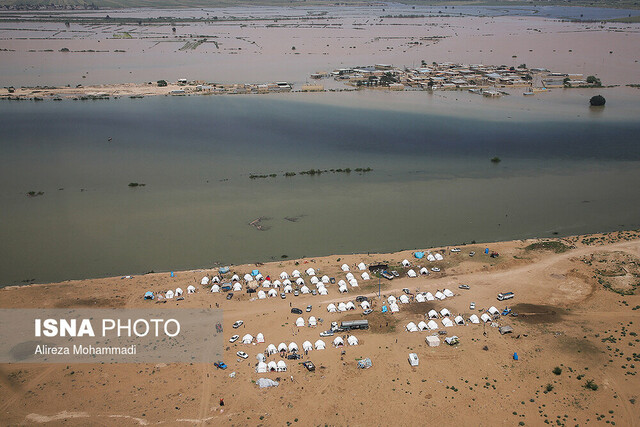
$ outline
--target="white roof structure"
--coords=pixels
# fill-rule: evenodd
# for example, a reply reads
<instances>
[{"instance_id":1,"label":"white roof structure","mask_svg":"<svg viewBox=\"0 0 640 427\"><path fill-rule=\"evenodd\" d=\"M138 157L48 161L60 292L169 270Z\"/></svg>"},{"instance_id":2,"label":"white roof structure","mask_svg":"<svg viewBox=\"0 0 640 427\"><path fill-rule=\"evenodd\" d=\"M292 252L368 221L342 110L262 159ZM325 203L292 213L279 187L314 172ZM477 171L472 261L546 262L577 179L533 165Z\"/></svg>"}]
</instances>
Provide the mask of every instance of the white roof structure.
<instances>
[{"instance_id":1,"label":"white roof structure","mask_svg":"<svg viewBox=\"0 0 640 427\"><path fill-rule=\"evenodd\" d=\"M352 279L350 280L349 281L349 285L350 283L351 287L358 287L358 283L356 279Z\"/></svg>"},{"instance_id":2,"label":"white roof structure","mask_svg":"<svg viewBox=\"0 0 640 427\"><path fill-rule=\"evenodd\" d=\"M356 277L352 274L354 273L347 273L346 276L346 280L349 281L355 278Z\"/></svg>"},{"instance_id":3,"label":"white roof structure","mask_svg":"<svg viewBox=\"0 0 640 427\"><path fill-rule=\"evenodd\" d=\"M279 369L277 369L277 365L275 361L269 361L268 364L268 371L271 372L275 372Z\"/></svg>"},{"instance_id":4,"label":"white roof structure","mask_svg":"<svg viewBox=\"0 0 640 427\"><path fill-rule=\"evenodd\" d=\"M370 303L369 302L365 300L360 303L360 305L363 310L370 309L371 307Z\"/></svg>"},{"instance_id":5,"label":"white roof structure","mask_svg":"<svg viewBox=\"0 0 640 427\"><path fill-rule=\"evenodd\" d=\"M299 327L303 327L305 326L305 322L303 318L301 317L299 317L296 321L296 326Z\"/></svg>"},{"instance_id":6,"label":"white roof structure","mask_svg":"<svg viewBox=\"0 0 640 427\"><path fill-rule=\"evenodd\" d=\"M174 293L173 290L168 290L165 294L165 298L170 299L171 299L174 297Z\"/></svg>"},{"instance_id":7,"label":"white roof structure","mask_svg":"<svg viewBox=\"0 0 640 427\"><path fill-rule=\"evenodd\" d=\"M392 313L397 312L399 312L399 307L396 303L392 303L391 305L390 303L390 310Z\"/></svg>"},{"instance_id":8,"label":"white roof structure","mask_svg":"<svg viewBox=\"0 0 640 427\"><path fill-rule=\"evenodd\" d=\"M282 284L285 286L289 285L293 285L292 284L291 280L287 279L286 279L284 280L283 280Z\"/></svg>"},{"instance_id":9,"label":"white roof structure","mask_svg":"<svg viewBox=\"0 0 640 427\"><path fill-rule=\"evenodd\" d=\"M436 260L434 256L432 254L428 254L427 256L427 260L431 262L434 262Z\"/></svg>"},{"instance_id":10,"label":"white roof structure","mask_svg":"<svg viewBox=\"0 0 640 427\"><path fill-rule=\"evenodd\" d=\"M293 289L291 285L290 284L285 286L284 285L283 292L286 293L292 293L293 291Z\"/></svg>"},{"instance_id":11,"label":"white roof structure","mask_svg":"<svg viewBox=\"0 0 640 427\"><path fill-rule=\"evenodd\" d=\"M359 263L357 267L358 267L358 269L362 271L366 269L366 265L362 262L360 263Z\"/></svg>"},{"instance_id":12,"label":"white roof structure","mask_svg":"<svg viewBox=\"0 0 640 427\"><path fill-rule=\"evenodd\" d=\"M272 288L273 289L269 289L268 293L268 297L276 297L278 296L278 292L276 290Z\"/></svg>"},{"instance_id":13,"label":"white roof structure","mask_svg":"<svg viewBox=\"0 0 640 427\"><path fill-rule=\"evenodd\" d=\"M177 289L176 287L175 293L176 297L181 296L182 296L184 292L183 291L179 286Z\"/></svg>"},{"instance_id":14,"label":"white roof structure","mask_svg":"<svg viewBox=\"0 0 640 427\"><path fill-rule=\"evenodd\" d=\"M316 284L320 282L320 281L317 276L312 276L310 280L310 281L312 284Z\"/></svg>"},{"instance_id":15,"label":"white roof structure","mask_svg":"<svg viewBox=\"0 0 640 427\"><path fill-rule=\"evenodd\" d=\"M313 350L313 346L311 342L310 341L306 341L302 343L303 351L311 351Z\"/></svg>"},{"instance_id":16,"label":"white roof structure","mask_svg":"<svg viewBox=\"0 0 640 427\"><path fill-rule=\"evenodd\" d=\"M211 283L220 283L220 278L218 276L214 276L211 280Z\"/></svg>"},{"instance_id":17,"label":"white roof structure","mask_svg":"<svg viewBox=\"0 0 640 427\"><path fill-rule=\"evenodd\" d=\"M344 302L340 302L338 305L338 311L342 312L347 311L347 307L345 303Z\"/></svg>"},{"instance_id":18,"label":"white roof structure","mask_svg":"<svg viewBox=\"0 0 640 427\"><path fill-rule=\"evenodd\" d=\"M425 267L422 267L419 271L420 274L423 275L427 275L429 274L429 270Z\"/></svg>"},{"instance_id":19,"label":"white roof structure","mask_svg":"<svg viewBox=\"0 0 640 427\"><path fill-rule=\"evenodd\" d=\"M266 350L269 355L270 355L274 354L278 352L277 348L273 344L269 344Z\"/></svg>"},{"instance_id":20,"label":"white roof structure","mask_svg":"<svg viewBox=\"0 0 640 427\"><path fill-rule=\"evenodd\" d=\"M346 309L349 310L354 310L356 309L355 304L351 301L350 301L346 303Z\"/></svg>"},{"instance_id":21,"label":"white roof structure","mask_svg":"<svg viewBox=\"0 0 640 427\"><path fill-rule=\"evenodd\" d=\"M263 290L261 290L257 292L258 299L266 299L266 294Z\"/></svg>"},{"instance_id":22,"label":"white roof structure","mask_svg":"<svg viewBox=\"0 0 640 427\"><path fill-rule=\"evenodd\" d=\"M487 313L483 313L480 318L484 323L488 322L492 320L491 315L490 317Z\"/></svg>"},{"instance_id":23,"label":"white roof structure","mask_svg":"<svg viewBox=\"0 0 640 427\"><path fill-rule=\"evenodd\" d=\"M391 304L396 302L398 300L394 297L396 296L390 295L387 299L387 301Z\"/></svg>"},{"instance_id":24,"label":"white roof structure","mask_svg":"<svg viewBox=\"0 0 640 427\"><path fill-rule=\"evenodd\" d=\"M348 344L352 346L358 345L359 341L358 340L355 336L351 335L347 338L347 340Z\"/></svg>"},{"instance_id":25,"label":"white roof structure","mask_svg":"<svg viewBox=\"0 0 640 427\"><path fill-rule=\"evenodd\" d=\"M249 274L248 273L243 276L245 277L243 277L246 282L249 282L253 280L253 277Z\"/></svg>"},{"instance_id":26,"label":"white roof structure","mask_svg":"<svg viewBox=\"0 0 640 427\"><path fill-rule=\"evenodd\" d=\"M216 284L213 284L211 288L211 292L220 292L220 286Z\"/></svg>"},{"instance_id":27,"label":"white roof structure","mask_svg":"<svg viewBox=\"0 0 640 427\"><path fill-rule=\"evenodd\" d=\"M495 306L491 306L488 311L490 313L493 315L500 314L500 312Z\"/></svg>"},{"instance_id":28,"label":"white roof structure","mask_svg":"<svg viewBox=\"0 0 640 427\"><path fill-rule=\"evenodd\" d=\"M259 353L256 355L256 359L260 362L262 362L264 363L266 359L266 357L264 353ZM266 362L264 365L266 371Z\"/></svg>"},{"instance_id":29,"label":"white roof structure","mask_svg":"<svg viewBox=\"0 0 640 427\"><path fill-rule=\"evenodd\" d=\"M431 292L427 292L425 296L427 301L434 301L435 299L435 298Z\"/></svg>"},{"instance_id":30,"label":"white roof structure","mask_svg":"<svg viewBox=\"0 0 640 427\"><path fill-rule=\"evenodd\" d=\"M319 339L314 344L316 350L324 350L326 347L325 342Z\"/></svg>"},{"instance_id":31,"label":"white roof structure","mask_svg":"<svg viewBox=\"0 0 640 427\"><path fill-rule=\"evenodd\" d=\"M445 289L444 288L443 293L446 297L454 297L454 293L450 290L449 289Z\"/></svg>"},{"instance_id":32,"label":"white roof structure","mask_svg":"<svg viewBox=\"0 0 640 427\"><path fill-rule=\"evenodd\" d=\"M337 347L340 346L344 345L344 341L341 336L340 338L338 335L333 341L333 345Z\"/></svg>"},{"instance_id":33,"label":"white roof structure","mask_svg":"<svg viewBox=\"0 0 640 427\"><path fill-rule=\"evenodd\" d=\"M346 263L341 266L342 271L346 271L345 272L350 270L348 265Z\"/></svg>"},{"instance_id":34,"label":"white roof structure","mask_svg":"<svg viewBox=\"0 0 640 427\"><path fill-rule=\"evenodd\" d=\"M204 276L201 281L201 285L208 285L210 281L209 277L208 276Z\"/></svg>"},{"instance_id":35,"label":"white roof structure","mask_svg":"<svg viewBox=\"0 0 640 427\"><path fill-rule=\"evenodd\" d=\"M414 322L411 322L406 325L406 330L409 332L418 332L418 328Z\"/></svg>"},{"instance_id":36,"label":"white roof structure","mask_svg":"<svg viewBox=\"0 0 640 427\"><path fill-rule=\"evenodd\" d=\"M439 316L437 311L433 309L429 311L427 315L429 319L437 319Z\"/></svg>"},{"instance_id":37,"label":"white roof structure","mask_svg":"<svg viewBox=\"0 0 640 427\"><path fill-rule=\"evenodd\" d=\"M476 314L472 314L469 319L471 323L475 324L479 324L481 322Z\"/></svg>"},{"instance_id":38,"label":"white roof structure","mask_svg":"<svg viewBox=\"0 0 640 427\"><path fill-rule=\"evenodd\" d=\"M280 280L276 279L277 280L273 281L273 286L276 288L280 288L278 287L282 286L282 282Z\"/></svg>"},{"instance_id":39,"label":"white roof structure","mask_svg":"<svg viewBox=\"0 0 640 427\"><path fill-rule=\"evenodd\" d=\"M424 294L420 293L419 292L416 296L416 302L421 303L426 301Z\"/></svg>"},{"instance_id":40,"label":"white roof structure","mask_svg":"<svg viewBox=\"0 0 640 427\"><path fill-rule=\"evenodd\" d=\"M430 320L427 325L430 330L435 330L439 328L437 323L433 320Z\"/></svg>"},{"instance_id":41,"label":"white roof structure","mask_svg":"<svg viewBox=\"0 0 640 427\"><path fill-rule=\"evenodd\" d=\"M299 351L298 350L298 346L295 342L291 342L288 347L289 352Z\"/></svg>"},{"instance_id":42,"label":"white roof structure","mask_svg":"<svg viewBox=\"0 0 640 427\"><path fill-rule=\"evenodd\" d=\"M410 266L410 262L406 259L405 258L402 262L402 264L404 267L408 267Z\"/></svg>"},{"instance_id":43,"label":"white roof structure","mask_svg":"<svg viewBox=\"0 0 640 427\"><path fill-rule=\"evenodd\" d=\"M266 288L269 288L271 285L271 281L269 280L265 280L262 282L262 286Z\"/></svg>"},{"instance_id":44,"label":"white roof structure","mask_svg":"<svg viewBox=\"0 0 640 427\"><path fill-rule=\"evenodd\" d=\"M264 343L264 335L262 333L258 333L256 337L256 342L259 343Z\"/></svg>"},{"instance_id":45,"label":"white roof structure","mask_svg":"<svg viewBox=\"0 0 640 427\"><path fill-rule=\"evenodd\" d=\"M440 253L436 253L435 256L435 260L440 261L444 260L443 259L443 257Z\"/></svg>"},{"instance_id":46,"label":"white roof structure","mask_svg":"<svg viewBox=\"0 0 640 427\"><path fill-rule=\"evenodd\" d=\"M233 291L236 292L240 291L242 290L242 286L240 282L236 282L233 286Z\"/></svg>"},{"instance_id":47,"label":"white roof structure","mask_svg":"<svg viewBox=\"0 0 640 427\"><path fill-rule=\"evenodd\" d=\"M279 344L277 348L278 352L287 351L288 349L287 344L283 342Z\"/></svg>"},{"instance_id":48,"label":"white roof structure","mask_svg":"<svg viewBox=\"0 0 640 427\"><path fill-rule=\"evenodd\" d=\"M340 293L347 293L348 291L348 289L346 285L341 285L338 290L339 290Z\"/></svg>"},{"instance_id":49,"label":"white roof structure","mask_svg":"<svg viewBox=\"0 0 640 427\"><path fill-rule=\"evenodd\" d=\"M443 326L447 327L451 327L453 326L453 322L447 317L446 317L442 319L442 322Z\"/></svg>"},{"instance_id":50,"label":"white roof structure","mask_svg":"<svg viewBox=\"0 0 640 427\"><path fill-rule=\"evenodd\" d=\"M277 371L280 372L285 372L287 371L287 367L286 363L282 360L279 360L277 363Z\"/></svg>"},{"instance_id":51,"label":"white roof structure","mask_svg":"<svg viewBox=\"0 0 640 427\"><path fill-rule=\"evenodd\" d=\"M284 280L289 278L289 276L287 272L283 271L284 272L281 272L279 276L280 278L280 279Z\"/></svg>"},{"instance_id":52,"label":"white roof structure","mask_svg":"<svg viewBox=\"0 0 640 427\"><path fill-rule=\"evenodd\" d=\"M399 299L401 303L406 304L410 303L409 302L409 298L406 294L402 294Z\"/></svg>"},{"instance_id":53,"label":"white roof structure","mask_svg":"<svg viewBox=\"0 0 640 427\"><path fill-rule=\"evenodd\" d=\"M420 321L417 326L420 331L424 331L429 329L429 328L426 322L422 321Z\"/></svg>"},{"instance_id":54,"label":"white roof structure","mask_svg":"<svg viewBox=\"0 0 640 427\"><path fill-rule=\"evenodd\" d=\"M367 272L364 272L361 274L362 280L370 280L370 276Z\"/></svg>"},{"instance_id":55,"label":"white roof structure","mask_svg":"<svg viewBox=\"0 0 640 427\"><path fill-rule=\"evenodd\" d=\"M243 344L250 344L253 340L253 336L249 334L245 334L247 335L243 336L242 341Z\"/></svg>"},{"instance_id":56,"label":"white roof structure","mask_svg":"<svg viewBox=\"0 0 640 427\"><path fill-rule=\"evenodd\" d=\"M264 279L264 276L262 274L258 273L255 277L254 280L259 281Z\"/></svg>"},{"instance_id":57,"label":"white roof structure","mask_svg":"<svg viewBox=\"0 0 640 427\"><path fill-rule=\"evenodd\" d=\"M306 294L310 293L310 290L306 285L301 288L300 287L300 291L302 294Z\"/></svg>"},{"instance_id":58,"label":"white roof structure","mask_svg":"<svg viewBox=\"0 0 640 427\"><path fill-rule=\"evenodd\" d=\"M241 280L240 279L238 275L239 274L234 274L231 279L232 282L237 281Z\"/></svg>"},{"instance_id":59,"label":"white roof structure","mask_svg":"<svg viewBox=\"0 0 640 427\"><path fill-rule=\"evenodd\" d=\"M317 326L317 321L315 317L314 316L310 316L308 322L308 326L310 327Z\"/></svg>"},{"instance_id":60,"label":"white roof structure","mask_svg":"<svg viewBox=\"0 0 640 427\"><path fill-rule=\"evenodd\" d=\"M407 273L408 277L413 278L417 277L417 276L416 272L412 269L410 269Z\"/></svg>"},{"instance_id":61,"label":"white roof structure","mask_svg":"<svg viewBox=\"0 0 640 427\"><path fill-rule=\"evenodd\" d=\"M338 284L339 287L347 284L345 280L340 280L339 279Z\"/></svg>"},{"instance_id":62,"label":"white roof structure","mask_svg":"<svg viewBox=\"0 0 640 427\"><path fill-rule=\"evenodd\" d=\"M446 295L439 291L437 291L435 295L435 298L439 300L443 300L446 299Z\"/></svg>"},{"instance_id":63,"label":"white roof structure","mask_svg":"<svg viewBox=\"0 0 640 427\"><path fill-rule=\"evenodd\" d=\"M331 303L327 306L327 311L330 312L334 313L338 310L337 309L335 305L336 304Z\"/></svg>"},{"instance_id":64,"label":"white roof structure","mask_svg":"<svg viewBox=\"0 0 640 427\"><path fill-rule=\"evenodd\" d=\"M298 270L294 270L291 275L291 277L295 278L299 278L301 275L301 274Z\"/></svg>"},{"instance_id":65,"label":"white roof structure","mask_svg":"<svg viewBox=\"0 0 640 427\"><path fill-rule=\"evenodd\" d=\"M448 317L452 314L451 313L448 309L444 308L440 311L440 315L444 317Z\"/></svg>"},{"instance_id":66,"label":"white roof structure","mask_svg":"<svg viewBox=\"0 0 640 427\"><path fill-rule=\"evenodd\" d=\"M327 284L330 282L330 278L326 275L323 275L321 279L322 283Z\"/></svg>"},{"instance_id":67,"label":"white roof structure","mask_svg":"<svg viewBox=\"0 0 640 427\"><path fill-rule=\"evenodd\" d=\"M328 293L327 289L325 287L321 287L318 289L318 293L321 295L327 295Z\"/></svg>"},{"instance_id":68,"label":"white roof structure","mask_svg":"<svg viewBox=\"0 0 640 427\"><path fill-rule=\"evenodd\" d=\"M440 345L440 340L438 336L427 336L425 340L427 343L429 347L436 347Z\"/></svg>"},{"instance_id":69,"label":"white roof structure","mask_svg":"<svg viewBox=\"0 0 640 427\"><path fill-rule=\"evenodd\" d=\"M305 282L304 281L301 277L298 277L295 282L296 282L297 285L304 285Z\"/></svg>"},{"instance_id":70,"label":"white roof structure","mask_svg":"<svg viewBox=\"0 0 640 427\"><path fill-rule=\"evenodd\" d=\"M196 289L193 285L189 285L187 288L187 292L188 294L192 294L195 293Z\"/></svg>"},{"instance_id":71,"label":"white roof structure","mask_svg":"<svg viewBox=\"0 0 640 427\"><path fill-rule=\"evenodd\" d=\"M260 361L257 366L256 371L258 373L266 373L268 369L268 365L262 361Z\"/></svg>"},{"instance_id":72,"label":"white roof structure","mask_svg":"<svg viewBox=\"0 0 640 427\"><path fill-rule=\"evenodd\" d=\"M315 276L316 272L315 274L315 269L310 267L311 268L309 268L305 271L307 275L311 276Z\"/></svg>"},{"instance_id":73,"label":"white roof structure","mask_svg":"<svg viewBox=\"0 0 640 427\"><path fill-rule=\"evenodd\" d=\"M464 325L465 323L463 317L459 315L454 318L454 322L458 325Z\"/></svg>"}]
</instances>

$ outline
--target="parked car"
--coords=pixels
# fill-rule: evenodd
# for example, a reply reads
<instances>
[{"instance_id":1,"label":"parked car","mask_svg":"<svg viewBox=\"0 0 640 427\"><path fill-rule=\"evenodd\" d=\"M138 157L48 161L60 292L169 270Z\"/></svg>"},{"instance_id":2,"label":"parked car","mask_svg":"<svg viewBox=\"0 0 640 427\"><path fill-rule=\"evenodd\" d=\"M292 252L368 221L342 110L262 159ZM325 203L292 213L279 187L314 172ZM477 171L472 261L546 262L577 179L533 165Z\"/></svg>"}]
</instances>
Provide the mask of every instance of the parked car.
<instances>
[{"instance_id":1,"label":"parked car","mask_svg":"<svg viewBox=\"0 0 640 427\"><path fill-rule=\"evenodd\" d=\"M470 309L471 310L475 310L476 306L475 302L471 302L469 307Z\"/></svg>"},{"instance_id":2,"label":"parked car","mask_svg":"<svg viewBox=\"0 0 640 427\"><path fill-rule=\"evenodd\" d=\"M364 296L357 296L355 300L355 301L361 303L359 302L368 301L368 297Z\"/></svg>"},{"instance_id":3,"label":"parked car","mask_svg":"<svg viewBox=\"0 0 640 427\"><path fill-rule=\"evenodd\" d=\"M405 294L409 294L411 293L409 289L407 288L403 288L402 290Z\"/></svg>"},{"instance_id":4,"label":"parked car","mask_svg":"<svg viewBox=\"0 0 640 427\"><path fill-rule=\"evenodd\" d=\"M385 270L386 271L382 271L381 275L385 278L389 280L391 280L395 277L393 275L389 273Z\"/></svg>"},{"instance_id":5,"label":"parked car","mask_svg":"<svg viewBox=\"0 0 640 427\"><path fill-rule=\"evenodd\" d=\"M247 288L246 292L249 293L256 293L256 289L252 288Z\"/></svg>"},{"instance_id":6,"label":"parked car","mask_svg":"<svg viewBox=\"0 0 640 427\"><path fill-rule=\"evenodd\" d=\"M318 290L315 289L311 290L311 294L315 296L316 294L317 296L317 291Z\"/></svg>"},{"instance_id":7,"label":"parked car","mask_svg":"<svg viewBox=\"0 0 640 427\"><path fill-rule=\"evenodd\" d=\"M430 269L434 272L439 272L441 271L440 268L436 267L434 267Z\"/></svg>"},{"instance_id":8,"label":"parked car","mask_svg":"<svg viewBox=\"0 0 640 427\"><path fill-rule=\"evenodd\" d=\"M306 312L310 312L312 309L312 305L308 305L306 308Z\"/></svg>"},{"instance_id":9,"label":"parked car","mask_svg":"<svg viewBox=\"0 0 640 427\"><path fill-rule=\"evenodd\" d=\"M463 284L459 285L459 288L462 289L469 290L470 288L470 286L465 284Z\"/></svg>"},{"instance_id":10,"label":"parked car","mask_svg":"<svg viewBox=\"0 0 640 427\"><path fill-rule=\"evenodd\" d=\"M303 362L302 364L307 370L311 372L315 371L315 365L310 361L305 361L307 362Z\"/></svg>"},{"instance_id":11,"label":"parked car","mask_svg":"<svg viewBox=\"0 0 640 427\"><path fill-rule=\"evenodd\" d=\"M226 298L227 300L231 300L232 299L234 294L230 292L230 293L227 294Z\"/></svg>"},{"instance_id":12,"label":"parked car","mask_svg":"<svg viewBox=\"0 0 640 427\"><path fill-rule=\"evenodd\" d=\"M301 359L301 355L300 355L296 353L292 353L292 354L287 355L287 359L290 360L294 360Z\"/></svg>"},{"instance_id":13,"label":"parked car","mask_svg":"<svg viewBox=\"0 0 640 427\"><path fill-rule=\"evenodd\" d=\"M326 337L333 336L335 332L328 330L320 333L321 338L322 337Z\"/></svg>"},{"instance_id":14,"label":"parked car","mask_svg":"<svg viewBox=\"0 0 640 427\"><path fill-rule=\"evenodd\" d=\"M241 320L239 320L235 322L232 326L236 329L243 325L244 322Z\"/></svg>"},{"instance_id":15,"label":"parked car","mask_svg":"<svg viewBox=\"0 0 640 427\"><path fill-rule=\"evenodd\" d=\"M471 251L469 254L470 257L473 257L475 255L475 251Z\"/></svg>"},{"instance_id":16,"label":"parked car","mask_svg":"<svg viewBox=\"0 0 640 427\"><path fill-rule=\"evenodd\" d=\"M458 253L456 252L461 252L461 249L459 248L453 248L452 247L451 252Z\"/></svg>"},{"instance_id":17,"label":"parked car","mask_svg":"<svg viewBox=\"0 0 640 427\"><path fill-rule=\"evenodd\" d=\"M238 357L240 357L244 359L247 359L248 358L248 354L242 351L239 351L236 353Z\"/></svg>"},{"instance_id":18,"label":"parked car","mask_svg":"<svg viewBox=\"0 0 640 427\"><path fill-rule=\"evenodd\" d=\"M217 361L219 362L214 362L214 366L219 369L227 369L227 365L221 361Z\"/></svg>"},{"instance_id":19,"label":"parked car","mask_svg":"<svg viewBox=\"0 0 640 427\"><path fill-rule=\"evenodd\" d=\"M366 309L368 310L364 310L363 315L367 315L373 312L373 310L371 309Z\"/></svg>"},{"instance_id":20,"label":"parked car","mask_svg":"<svg viewBox=\"0 0 640 427\"><path fill-rule=\"evenodd\" d=\"M292 308L291 311L291 313L297 314L301 314L304 312L301 309L297 308Z\"/></svg>"},{"instance_id":21,"label":"parked car","mask_svg":"<svg viewBox=\"0 0 640 427\"><path fill-rule=\"evenodd\" d=\"M280 296L282 299L286 299L286 293L282 292L280 295Z\"/></svg>"},{"instance_id":22,"label":"parked car","mask_svg":"<svg viewBox=\"0 0 640 427\"><path fill-rule=\"evenodd\" d=\"M335 284L335 278L333 277L330 278L330 283L333 284Z\"/></svg>"},{"instance_id":23,"label":"parked car","mask_svg":"<svg viewBox=\"0 0 640 427\"><path fill-rule=\"evenodd\" d=\"M233 335L229 340L230 343L234 343L236 341L240 338L239 335Z\"/></svg>"},{"instance_id":24,"label":"parked car","mask_svg":"<svg viewBox=\"0 0 640 427\"><path fill-rule=\"evenodd\" d=\"M299 291L297 290L294 291L294 296L297 296L295 297L299 296Z\"/></svg>"}]
</instances>

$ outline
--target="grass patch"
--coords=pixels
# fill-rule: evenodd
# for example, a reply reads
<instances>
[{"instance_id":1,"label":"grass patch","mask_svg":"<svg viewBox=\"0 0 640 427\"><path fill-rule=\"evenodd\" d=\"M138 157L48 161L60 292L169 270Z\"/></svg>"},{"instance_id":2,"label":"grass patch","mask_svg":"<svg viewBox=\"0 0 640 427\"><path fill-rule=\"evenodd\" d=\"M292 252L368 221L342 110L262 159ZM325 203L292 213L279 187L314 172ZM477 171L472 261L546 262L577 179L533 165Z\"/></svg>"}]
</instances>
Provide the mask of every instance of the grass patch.
<instances>
[{"instance_id":1,"label":"grass patch","mask_svg":"<svg viewBox=\"0 0 640 427\"><path fill-rule=\"evenodd\" d=\"M548 241L544 242L537 242L529 245L524 248L528 251L541 250L548 250L552 251L556 253L561 253L565 252L570 249L570 247L561 242L557 241Z\"/></svg>"}]
</instances>

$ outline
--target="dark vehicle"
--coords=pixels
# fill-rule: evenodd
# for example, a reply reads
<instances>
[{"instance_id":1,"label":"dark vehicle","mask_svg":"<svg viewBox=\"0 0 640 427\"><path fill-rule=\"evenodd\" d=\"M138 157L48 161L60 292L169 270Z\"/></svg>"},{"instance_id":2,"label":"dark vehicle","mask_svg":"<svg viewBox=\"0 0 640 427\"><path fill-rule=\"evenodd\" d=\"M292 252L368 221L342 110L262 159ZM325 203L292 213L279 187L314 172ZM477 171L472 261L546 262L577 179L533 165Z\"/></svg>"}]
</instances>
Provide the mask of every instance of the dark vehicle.
<instances>
[{"instance_id":1,"label":"dark vehicle","mask_svg":"<svg viewBox=\"0 0 640 427\"><path fill-rule=\"evenodd\" d=\"M227 369L227 365L221 361L219 361L214 363L214 366L219 369Z\"/></svg>"},{"instance_id":2,"label":"dark vehicle","mask_svg":"<svg viewBox=\"0 0 640 427\"><path fill-rule=\"evenodd\" d=\"M389 280L391 280L395 277L393 275L389 273L385 270L381 272L381 275L385 278Z\"/></svg>"},{"instance_id":3,"label":"dark vehicle","mask_svg":"<svg viewBox=\"0 0 640 427\"><path fill-rule=\"evenodd\" d=\"M470 286L465 284L463 284L459 285L459 288L462 289L469 290L470 288Z\"/></svg>"},{"instance_id":4,"label":"dark vehicle","mask_svg":"<svg viewBox=\"0 0 640 427\"><path fill-rule=\"evenodd\" d=\"M380 263L381 264L373 264L369 266L370 273L371 272L380 272L385 270L388 268L388 264L384 264Z\"/></svg>"},{"instance_id":5,"label":"dark vehicle","mask_svg":"<svg viewBox=\"0 0 640 427\"><path fill-rule=\"evenodd\" d=\"M403 288L402 290L404 293L409 295L410 294L411 294L410 290L407 288Z\"/></svg>"},{"instance_id":6,"label":"dark vehicle","mask_svg":"<svg viewBox=\"0 0 640 427\"><path fill-rule=\"evenodd\" d=\"M287 355L287 359L290 360L295 360L303 358L300 355L296 353L292 353L292 354Z\"/></svg>"},{"instance_id":7,"label":"dark vehicle","mask_svg":"<svg viewBox=\"0 0 640 427\"><path fill-rule=\"evenodd\" d=\"M232 293L228 293L226 297L227 300L231 300L232 299L234 294Z\"/></svg>"},{"instance_id":8,"label":"dark vehicle","mask_svg":"<svg viewBox=\"0 0 640 427\"><path fill-rule=\"evenodd\" d=\"M361 303L359 302L368 301L368 297L364 296L357 296L355 299L355 301Z\"/></svg>"},{"instance_id":9,"label":"dark vehicle","mask_svg":"<svg viewBox=\"0 0 640 427\"><path fill-rule=\"evenodd\" d=\"M227 292L231 290L232 288L232 286L230 285L225 285L221 287L221 289L223 292Z\"/></svg>"},{"instance_id":10,"label":"dark vehicle","mask_svg":"<svg viewBox=\"0 0 640 427\"><path fill-rule=\"evenodd\" d=\"M447 335L447 331L441 330L437 333L439 333L439 335Z\"/></svg>"},{"instance_id":11,"label":"dark vehicle","mask_svg":"<svg viewBox=\"0 0 640 427\"><path fill-rule=\"evenodd\" d=\"M251 293L256 293L256 289L250 288L249 288L245 291L250 294Z\"/></svg>"},{"instance_id":12,"label":"dark vehicle","mask_svg":"<svg viewBox=\"0 0 640 427\"><path fill-rule=\"evenodd\" d=\"M316 294L317 296L317 291L318 290L314 289L311 291L311 294L315 296Z\"/></svg>"},{"instance_id":13,"label":"dark vehicle","mask_svg":"<svg viewBox=\"0 0 640 427\"><path fill-rule=\"evenodd\" d=\"M499 253L496 252L492 252L490 255L491 258L495 258L499 257Z\"/></svg>"},{"instance_id":14,"label":"dark vehicle","mask_svg":"<svg viewBox=\"0 0 640 427\"><path fill-rule=\"evenodd\" d=\"M302 364L307 370L311 372L315 371L315 365L310 361L306 361L308 362L303 362Z\"/></svg>"},{"instance_id":15,"label":"dark vehicle","mask_svg":"<svg viewBox=\"0 0 640 427\"><path fill-rule=\"evenodd\" d=\"M308 305L306 308L306 312L310 312L312 309L312 305Z\"/></svg>"},{"instance_id":16,"label":"dark vehicle","mask_svg":"<svg viewBox=\"0 0 640 427\"><path fill-rule=\"evenodd\" d=\"M280 296L282 299L286 299L286 292L285 294L284 292L280 294Z\"/></svg>"},{"instance_id":17,"label":"dark vehicle","mask_svg":"<svg viewBox=\"0 0 640 427\"><path fill-rule=\"evenodd\" d=\"M353 321L345 321L341 322L340 329L347 331L357 329L369 329L369 324L368 320L355 320Z\"/></svg>"},{"instance_id":18,"label":"dark vehicle","mask_svg":"<svg viewBox=\"0 0 640 427\"><path fill-rule=\"evenodd\" d=\"M333 276L331 279L330 277L330 282L331 284L335 284L335 279Z\"/></svg>"},{"instance_id":19,"label":"dark vehicle","mask_svg":"<svg viewBox=\"0 0 640 427\"><path fill-rule=\"evenodd\" d=\"M301 309L297 308L292 308L291 311L291 313L297 314L301 314L304 312Z\"/></svg>"}]
</instances>

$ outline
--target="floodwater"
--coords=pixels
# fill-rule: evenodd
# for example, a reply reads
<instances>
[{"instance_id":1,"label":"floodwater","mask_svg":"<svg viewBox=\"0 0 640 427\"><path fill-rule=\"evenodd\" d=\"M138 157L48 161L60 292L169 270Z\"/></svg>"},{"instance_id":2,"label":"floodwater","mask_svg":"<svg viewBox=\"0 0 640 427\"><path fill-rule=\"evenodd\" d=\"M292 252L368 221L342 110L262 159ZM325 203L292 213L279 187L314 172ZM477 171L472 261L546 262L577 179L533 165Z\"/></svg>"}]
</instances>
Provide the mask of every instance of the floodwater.
<instances>
[{"instance_id":1,"label":"floodwater","mask_svg":"<svg viewBox=\"0 0 640 427\"><path fill-rule=\"evenodd\" d=\"M583 104L588 92L574 92L560 104L565 114L554 114L555 109L523 107L526 97L496 100L460 93L439 97L420 92L398 94L367 92L310 95L162 97L85 102L0 102L0 159L0 283L4 285L33 280L37 282L206 267L219 263L240 263L356 252L390 251L453 244L640 228L640 152L636 102L612 91L604 111L593 111ZM352 173L299 174L309 168L333 169L350 167ZM475 103L475 114L457 114L457 105ZM250 174L273 174L277 177L250 179ZM261 231L249 224L260 217ZM43 196L27 197L28 191L43 192ZM144 187L130 188L129 182L145 183ZM496 155L503 160L496 165L489 160ZM358 167L374 169L366 173L355 172ZM530 102L546 102L536 95Z\"/></svg>"}]
</instances>

